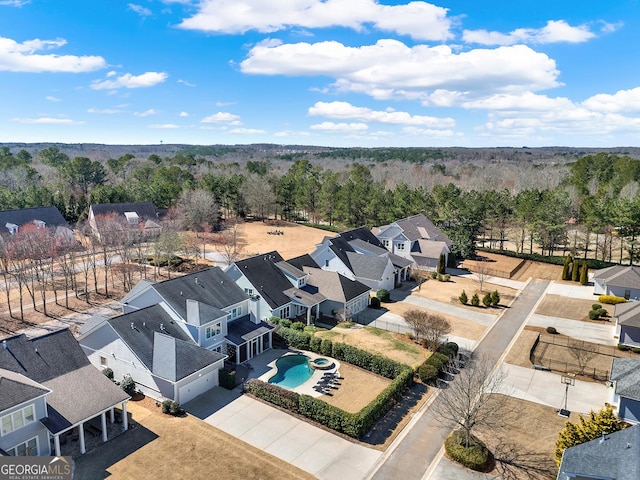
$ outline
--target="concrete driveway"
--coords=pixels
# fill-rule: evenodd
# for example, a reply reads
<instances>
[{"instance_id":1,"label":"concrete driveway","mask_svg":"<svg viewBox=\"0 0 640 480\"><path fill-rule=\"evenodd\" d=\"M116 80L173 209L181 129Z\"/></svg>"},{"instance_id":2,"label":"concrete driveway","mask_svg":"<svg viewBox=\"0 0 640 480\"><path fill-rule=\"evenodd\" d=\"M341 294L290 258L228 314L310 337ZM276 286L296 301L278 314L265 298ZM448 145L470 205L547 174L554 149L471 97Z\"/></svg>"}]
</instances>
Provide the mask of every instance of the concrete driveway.
<instances>
[{"instance_id":1,"label":"concrete driveway","mask_svg":"<svg viewBox=\"0 0 640 480\"><path fill-rule=\"evenodd\" d=\"M365 478L381 456L382 452L356 444L330 432L307 423L270 406L234 391L230 392L220 387L216 387L183 406L187 411L208 423L256 447L306 471L322 480L344 479L349 480L359 480Z\"/></svg>"},{"instance_id":2,"label":"concrete driveway","mask_svg":"<svg viewBox=\"0 0 640 480\"><path fill-rule=\"evenodd\" d=\"M529 318L527 324L532 326L545 327L551 326L556 328L558 332L576 339L599 344L615 346L619 341L614 338L615 330L615 325L611 322L607 322L602 324L564 318L535 314Z\"/></svg>"}]
</instances>

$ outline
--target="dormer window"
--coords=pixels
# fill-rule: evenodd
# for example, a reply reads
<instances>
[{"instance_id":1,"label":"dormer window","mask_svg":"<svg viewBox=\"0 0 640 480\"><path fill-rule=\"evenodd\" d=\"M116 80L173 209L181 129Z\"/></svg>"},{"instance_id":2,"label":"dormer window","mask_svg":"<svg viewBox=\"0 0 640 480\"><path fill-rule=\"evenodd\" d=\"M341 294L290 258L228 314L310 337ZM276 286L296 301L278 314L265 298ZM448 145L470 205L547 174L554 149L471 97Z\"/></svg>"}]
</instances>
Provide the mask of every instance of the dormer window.
<instances>
[{"instance_id":1,"label":"dormer window","mask_svg":"<svg viewBox=\"0 0 640 480\"><path fill-rule=\"evenodd\" d=\"M405 248L405 244L403 243L397 243L396 245L396 249L400 251L403 251Z\"/></svg>"},{"instance_id":2,"label":"dormer window","mask_svg":"<svg viewBox=\"0 0 640 480\"><path fill-rule=\"evenodd\" d=\"M306 285L306 278L304 277L298 279L298 288L300 288Z\"/></svg>"},{"instance_id":3,"label":"dormer window","mask_svg":"<svg viewBox=\"0 0 640 480\"><path fill-rule=\"evenodd\" d=\"M128 223L131 224L138 224L140 219L136 212L125 212L124 214Z\"/></svg>"},{"instance_id":4,"label":"dormer window","mask_svg":"<svg viewBox=\"0 0 640 480\"><path fill-rule=\"evenodd\" d=\"M15 224L10 223L6 223L5 226L12 235L13 235L17 234L18 230L18 226Z\"/></svg>"},{"instance_id":5,"label":"dormer window","mask_svg":"<svg viewBox=\"0 0 640 480\"><path fill-rule=\"evenodd\" d=\"M39 229L45 228L46 224L46 223L40 220L33 220L34 225Z\"/></svg>"},{"instance_id":6,"label":"dormer window","mask_svg":"<svg viewBox=\"0 0 640 480\"><path fill-rule=\"evenodd\" d=\"M234 307L229 313L228 311L227 320L228 321L238 317L239 316L241 312L241 308L239 307Z\"/></svg>"}]
</instances>

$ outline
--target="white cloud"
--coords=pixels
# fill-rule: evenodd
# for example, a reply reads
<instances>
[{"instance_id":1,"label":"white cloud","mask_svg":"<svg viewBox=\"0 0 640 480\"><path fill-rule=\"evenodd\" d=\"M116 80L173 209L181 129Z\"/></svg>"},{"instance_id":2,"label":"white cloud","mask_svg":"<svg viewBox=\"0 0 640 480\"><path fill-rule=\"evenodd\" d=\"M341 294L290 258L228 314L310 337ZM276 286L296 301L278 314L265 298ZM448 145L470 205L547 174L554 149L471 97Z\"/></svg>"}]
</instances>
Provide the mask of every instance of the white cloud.
<instances>
[{"instance_id":1,"label":"white cloud","mask_svg":"<svg viewBox=\"0 0 640 480\"><path fill-rule=\"evenodd\" d=\"M121 113L121 109L102 109L88 108L87 111L88 113L101 114L114 114Z\"/></svg>"},{"instance_id":2,"label":"white cloud","mask_svg":"<svg viewBox=\"0 0 640 480\"><path fill-rule=\"evenodd\" d=\"M500 110L511 111L518 111L541 112L550 110L567 109L571 109L575 106L572 101L564 97L557 97L553 98L543 95L538 95L531 92L526 92L517 95L507 94L499 94L477 100L459 102L461 107L471 109Z\"/></svg>"},{"instance_id":3,"label":"white cloud","mask_svg":"<svg viewBox=\"0 0 640 480\"><path fill-rule=\"evenodd\" d=\"M390 109L383 111L378 111L363 107L357 107L347 102L334 101L336 102L318 102L312 107L308 108L308 114L312 116L323 116L334 119L347 120L357 120L365 122L376 122L388 124L429 126L435 128L448 128L455 125L455 121L451 118L440 118L428 116L416 115L412 115L407 112L397 111Z\"/></svg>"},{"instance_id":4,"label":"white cloud","mask_svg":"<svg viewBox=\"0 0 640 480\"><path fill-rule=\"evenodd\" d=\"M134 112L134 116L142 118L158 114L160 112L159 111L152 109L148 109L148 110L141 112Z\"/></svg>"},{"instance_id":5,"label":"white cloud","mask_svg":"<svg viewBox=\"0 0 640 480\"><path fill-rule=\"evenodd\" d=\"M188 112L183 111L179 113L179 116L182 117L187 117L189 116Z\"/></svg>"},{"instance_id":6,"label":"white cloud","mask_svg":"<svg viewBox=\"0 0 640 480\"><path fill-rule=\"evenodd\" d=\"M197 85L195 84L182 79L178 79L177 82L178 83L182 84L188 87L194 87Z\"/></svg>"},{"instance_id":7,"label":"white cloud","mask_svg":"<svg viewBox=\"0 0 640 480\"><path fill-rule=\"evenodd\" d=\"M333 88L339 91L364 93L378 99L400 98L405 99L419 99L432 91L443 90L453 92L473 92L480 97L496 93L513 93L553 88L559 85L555 61L543 53L537 52L524 45L509 46L492 49L476 49L455 54L450 47L442 45L433 47L422 45L410 47L396 40L384 39L373 45L349 47L335 41L273 45L260 44L252 48L247 57L240 65L242 71L247 74L284 75L332 76L336 78Z\"/></svg>"},{"instance_id":8,"label":"white cloud","mask_svg":"<svg viewBox=\"0 0 640 480\"><path fill-rule=\"evenodd\" d=\"M102 81L96 80L91 84L91 88L95 90L101 90L105 89L110 90L115 90L121 88L126 88L130 89L135 88L144 88L154 86L163 82L168 78L168 74L161 72L147 72L136 76L129 73L119 76L114 80L106 80ZM113 77L110 72L107 76L109 77Z\"/></svg>"},{"instance_id":9,"label":"white cloud","mask_svg":"<svg viewBox=\"0 0 640 480\"><path fill-rule=\"evenodd\" d=\"M640 87L628 90L621 90L613 94L598 94L586 99L583 103L584 106L590 109L602 112L640 112Z\"/></svg>"},{"instance_id":10,"label":"white cloud","mask_svg":"<svg viewBox=\"0 0 640 480\"><path fill-rule=\"evenodd\" d=\"M273 133L274 137L295 137L306 136L310 136L310 133L305 131L295 131L288 130L284 131L280 131Z\"/></svg>"},{"instance_id":11,"label":"white cloud","mask_svg":"<svg viewBox=\"0 0 640 480\"><path fill-rule=\"evenodd\" d=\"M309 127L313 130L322 131L345 132L359 132L364 131L368 129L368 125L364 123L343 123L325 122L321 122L323 123L312 125Z\"/></svg>"},{"instance_id":12,"label":"white cloud","mask_svg":"<svg viewBox=\"0 0 640 480\"><path fill-rule=\"evenodd\" d=\"M109 71L105 76L108 78L112 77L117 75L117 72L115 71Z\"/></svg>"},{"instance_id":13,"label":"white cloud","mask_svg":"<svg viewBox=\"0 0 640 480\"><path fill-rule=\"evenodd\" d=\"M4 6L21 7L27 4L31 3L30 0L0 0L0 6Z\"/></svg>"},{"instance_id":14,"label":"white cloud","mask_svg":"<svg viewBox=\"0 0 640 480\"><path fill-rule=\"evenodd\" d=\"M345 27L360 31L371 27L377 30L392 32L401 35L408 35L416 39L442 41L450 38L451 21L447 16L448 9L421 1L413 1L403 5L382 5L376 0L299 0L287 2L280 0L203 0L198 4L199 11L193 16L182 21L181 28L223 33L241 34L251 30L267 33L291 28L296 29L311 29L337 27Z\"/></svg>"},{"instance_id":15,"label":"white cloud","mask_svg":"<svg viewBox=\"0 0 640 480\"><path fill-rule=\"evenodd\" d=\"M63 125L79 125L85 123L82 121L74 121L70 119L66 118L38 117L40 118L14 118L10 121L17 123L26 124L40 124Z\"/></svg>"},{"instance_id":16,"label":"white cloud","mask_svg":"<svg viewBox=\"0 0 640 480\"><path fill-rule=\"evenodd\" d=\"M507 34L495 31L477 30L465 30L463 33L463 40L468 43L475 43L483 45L512 45L521 43L532 44L545 44L566 42L567 43L581 43L590 40L596 36L587 25L572 26L563 20L551 20L541 29L523 28L517 29Z\"/></svg>"},{"instance_id":17,"label":"white cloud","mask_svg":"<svg viewBox=\"0 0 640 480\"><path fill-rule=\"evenodd\" d=\"M242 134L246 135L257 134L264 134L267 132L266 131L258 129L242 128L237 128L229 130L229 133L236 134Z\"/></svg>"},{"instance_id":18,"label":"white cloud","mask_svg":"<svg viewBox=\"0 0 640 480\"><path fill-rule=\"evenodd\" d=\"M45 99L52 102L59 102L62 100L58 98L53 96L46 96Z\"/></svg>"},{"instance_id":19,"label":"white cloud","mask_svg":"<svg viewBox=\"0 0 640 480\"><path fill-rule=\"evenodd\" d=\"M226 102L218 101L214 104L218 107L231 106L237 104L237 102Z\"/></svg>"},{"instance_id":20,"label":"white cloud","mask_svg":"<svg viewBox=\"0 0 640 480\"><path fill-rule=\"evenodd\" d=\"M100 56L78 56L72 55L38 54L37 51L57 49L67 44L65 39L46 40L34 39L19 43L7 37L0 37L0 71L25 72L37 73L42 72L63 72L74 73L94 71L105 67L107 62Z\"/></svg>"},{"instance_id":21,"label":"white cloud","mask_svg":"<svg viewBox=\"0 0 640 480\"><path fill-rule=\"evenodd\" d=\"M402 132L406 135L428 137L447 138L452 137L456 134L451 130L443 130L429 129L414 127L403 127Z\"/></svg>"},{"instance_id":22,"label":"white cloud","mask_svg":"<svg viewBox=\"0 0 640 480\"><path fill-rule=\"evenodd\" d=\"M143 17L149 16L153 15L152 14L151 10L143 6L137 4L129 3L128 5L128 9L134 12Z\"/></svg>"},{"instance_id":23,"label":"white cloud","mask_svg":"<svg viewBox=\"0 0 640 480\"><path fill-rule=\"evenodd\" d=\"M203 123L223 123L231 125L241 125L240 116L226 112L218 112L218 113L205 117L200 121Z\"/></svg>"},{"instance_id":24,"label":"white cloud","mask_svg":"<svg viewBox=\"0 0 640 480\"><path fill-rule=\"evenodd\" d=\"M175 124L152 124L147 126L149 127L147 128L160 129L176 129L180 128L180 126Z\"/></svg>"}]
</instances>

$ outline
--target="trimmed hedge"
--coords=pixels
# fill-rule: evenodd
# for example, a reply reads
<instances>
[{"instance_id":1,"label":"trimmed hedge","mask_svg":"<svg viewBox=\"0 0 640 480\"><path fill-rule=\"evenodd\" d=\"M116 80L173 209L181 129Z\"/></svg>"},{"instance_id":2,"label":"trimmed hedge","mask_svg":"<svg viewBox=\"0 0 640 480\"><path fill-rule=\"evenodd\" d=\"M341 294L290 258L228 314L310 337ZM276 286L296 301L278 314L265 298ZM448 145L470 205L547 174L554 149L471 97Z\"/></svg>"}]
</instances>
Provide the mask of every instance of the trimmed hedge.
<instances>
[{"instance_id":1,"label":"trimmed hedge","mask_svg":"<svg viewBox=\"0 0 640 480\"><path fill-rule=\"evenodd\" d=\"M382 303L386 303L390 302L390 294L388 290L384 289L379 289L376 294L376 296Z\"/></svg>"},{"instance_id":2,"label":"trimmed hedge","mask_svg":"<svg viewBox=\"0 0 640 480\"><path fill-rule=\"evenodd\" d=\"M220 386L226 389L231 390L235 389L236 383L236 371L228 371L222 368L219 372L219 382Z\"/></svg>"},{"instance_id":3,"label":"trimmed hedge","mask_svg":"<svg viewBox=\"0 0 640 480\"><path fill-rule=\"evenodd\" d=\"M461 464L470 469L477 471L484 471L489 461L489 451L481 441L472 436L473 445L469 447L464 447L465 439L465 433L461 430L457 430L448 436L445 442L445 450L448 456L453 460Z\"/></svg>"},{"instance_id":4,"label":"trimmed hedge","mask_svg":"<svg viewBox=\"0 0 640 480\"><path fill-rule=\"evenodd\" d=\"M379 309L381 306L381 302L379 298L377 297L372 297L370 300L370 307L375 309Z\"/></svg>"},{"instance_id":5,"label":"trimmed hedge","mask_svg":"<svg viewBox=\"0 0 640 480\"><path fill-rule=\"evenodd\" d=\"M444 354L450 358L456 356L459 350L459 347L457 343L453 342L448 342L444 344L438 349L438 353Z\"/></svg>"},{"instance_id":6,"label":"trimmed hedge","mask_svg":"<svg viewBox=\"0 0 640 480\"><path fill-rule=\"evenodd\" d=\"M250 379L245 385L245 390L256 397L295 413L299 413L299 400L300 394L292 391L284 389L278 386L255 379Z\"/></svg>"},{"instance_id":7,"label":"trimmed hedge","mask_svg":"<svg viewBox=\"0 0 640 480\"><path fill-rule=\"evenodd\" d=\"M282 326L277 332L286 344L294 348L306 350L310 350L310 343L311 335L303 331L299 331Z\"/></svg>"},{"instance_id":8,"label":"trimmed hedge","mask_svg":"<svg viewBox=\"0 0 640 480\"><path fill-rule=\"evenodd\" d=\"M627 301L625 298L611 295L600 295L598 301L601 303L609 304L616 305L614 304L624 303Z\"/></svg>"},{"instance_id":9,"label":"trimmed hedge","mask_svg":"<svg viewBox=\"0 0 640 480\"><path fill-rule=\"evenodd\" d=\"M435 381L439 374L439 370L435 365L424 363L419 366L417 370L417 374L421 381L426 384Z\"/></svg>"}]
</instances>

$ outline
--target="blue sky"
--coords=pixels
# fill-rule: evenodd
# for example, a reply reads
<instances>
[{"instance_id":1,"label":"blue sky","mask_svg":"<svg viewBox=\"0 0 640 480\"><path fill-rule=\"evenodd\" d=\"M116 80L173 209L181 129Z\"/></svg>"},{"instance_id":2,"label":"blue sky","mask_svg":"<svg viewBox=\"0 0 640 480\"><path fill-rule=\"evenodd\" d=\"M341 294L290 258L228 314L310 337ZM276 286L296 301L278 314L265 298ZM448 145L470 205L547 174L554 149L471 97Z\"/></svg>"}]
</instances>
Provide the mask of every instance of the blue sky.
<instances>
[{"instance_id":1,"label":"blue sky","mask_svg":"<svg viewBox=\"0 0 640 480\"><path fill-rule=\"evenodd\" d=\"M431 3L419 1L325 0L0 0L0 142L49 142L128 144L185 143L190 144L233 144L264 143L339 146L558 146L640 146L640 6L637 0L602 1L546 0L454 0Z\"/></svg>"}]
</instances>

